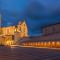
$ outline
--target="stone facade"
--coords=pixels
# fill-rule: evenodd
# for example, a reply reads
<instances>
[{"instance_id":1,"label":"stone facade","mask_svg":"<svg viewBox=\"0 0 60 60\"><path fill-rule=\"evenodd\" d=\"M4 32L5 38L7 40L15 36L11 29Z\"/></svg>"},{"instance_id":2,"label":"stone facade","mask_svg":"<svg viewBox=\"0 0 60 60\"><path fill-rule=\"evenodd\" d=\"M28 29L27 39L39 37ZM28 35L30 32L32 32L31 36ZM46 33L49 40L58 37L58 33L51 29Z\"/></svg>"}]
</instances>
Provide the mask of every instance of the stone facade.
<instances>
[{"instance_id":1,"label":"stone facade","mask_svg":"<svg viewBox=\"0 0 60 60\"><path fill-rule=\"evenodd\" d=\"M43 28L43 33L44 35L42 36L38 36L34 37L24 38L21 42L23 46L28 46L32 47L30 46L35 47L43 47L56 48L60 48L60 24L57 24L53 25L47 26ZM27 41L27 39L28 39L28 40Z\"/></svg>"},{"instance_id":2,"label":"stone facade","mask_svg":"<svg viewBox=\"0 0 60 60\"><path fill-rule=\"evenodd\" d=\"M10 40L14 40L18 41L20 39L24 37L28 37L28 31L27 26L25 22L25 21L20 22L22 21L20 21L17 26L12 26L4 27L0 28L0 32L1 32L0 36L2 39L0 39L0 43L1 41L3 38L3 36L5 41ZM12 36L13 36L13 37L12 38ZM3 40L3 42L4 42L4 41Z\"/></svg>"},{"instance_id":3,"label":"stone facade","mask_svg":"<svg viewBox=\"0 0 60 60\"><path fill-rule=\"evenodd\" d=\"M60 33L60 24L55 24L57 25L51 25L43 28L43 34L45 35L57 33Z\"/></svg>"}]
</instances>

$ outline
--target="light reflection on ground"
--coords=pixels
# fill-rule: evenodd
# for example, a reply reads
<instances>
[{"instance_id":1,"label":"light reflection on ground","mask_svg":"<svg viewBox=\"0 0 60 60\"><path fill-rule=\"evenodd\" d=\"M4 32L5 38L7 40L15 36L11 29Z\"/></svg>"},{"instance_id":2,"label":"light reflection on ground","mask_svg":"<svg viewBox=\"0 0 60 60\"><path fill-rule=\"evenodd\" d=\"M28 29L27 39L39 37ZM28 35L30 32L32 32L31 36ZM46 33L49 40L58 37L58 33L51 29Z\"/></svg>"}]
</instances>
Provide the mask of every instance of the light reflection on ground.
<instances>
[{"instance_id":1,"label":"light reflection on ground","mask_svg":"<svg viewBox=\"0 0 60 60\"><path fill-rule=\"evenodd\" d=\"M29 48L40 48L51 49L60 50L60 48L56 48L44 47L40 47L30 46L26 46L16 45L12 45L9 47L14 48L18 47Z\"/></svg>"},{"instance_id":2,"label":"light reflection on ground","mask_svg":"<svg viewBox=\"0 0 60 60\"><path fill-rule=\"evenodd\" d=\"M60 50L51 49L43 48L36 48L38 49L29 47L28 48L24 47L21 47L17 45L18 46L14 45L16 46L6 47L4 47L0 46L0 60L60 60Z\"/></svg>"}]
</instances>

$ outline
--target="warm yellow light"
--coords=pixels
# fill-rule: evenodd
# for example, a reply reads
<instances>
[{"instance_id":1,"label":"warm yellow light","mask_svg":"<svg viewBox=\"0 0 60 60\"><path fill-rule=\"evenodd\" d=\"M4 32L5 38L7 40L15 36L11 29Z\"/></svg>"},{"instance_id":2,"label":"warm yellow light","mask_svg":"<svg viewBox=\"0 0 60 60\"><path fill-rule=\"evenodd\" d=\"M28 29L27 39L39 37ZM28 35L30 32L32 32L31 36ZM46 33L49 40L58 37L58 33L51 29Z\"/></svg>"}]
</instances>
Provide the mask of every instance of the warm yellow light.
<instances>
[{"instance_id":1,"label":"warm yellow light","mask_svg":"<svg viewBox=\"0 0 60 60\"><path fill-rule=\"evenodd\" d=\"M60 45L60 42L58 40L57 45Z\"/></svg>"},{"instance_id":2,"label":"warm yellow light","mask_svg":"<svg viewBox=\"0 0 60 60\"><path fill-rule=\"evenodd\" d=\"M48 45L47 44L47 42L44 42L44 46Z\"/></svg>"},{"instance_id":3,"label":"warm yellow light","mask_svg":"<svg viewBox=\"0 0 60 60\"><path fill-rule=\"evenodd\" d=\"M55 43L56 42L52 42L53 46Z\"/></svg>"},{"instance_id":4,"label":"warm yellow light","mask_svg":"<svg viewBox=\"0 0 60 60\"><path fill-rule=\"evenodd\" d=\"M14 42L15 41L6 41L6 45L12 45Z\"/></svg>"}]
</instances>

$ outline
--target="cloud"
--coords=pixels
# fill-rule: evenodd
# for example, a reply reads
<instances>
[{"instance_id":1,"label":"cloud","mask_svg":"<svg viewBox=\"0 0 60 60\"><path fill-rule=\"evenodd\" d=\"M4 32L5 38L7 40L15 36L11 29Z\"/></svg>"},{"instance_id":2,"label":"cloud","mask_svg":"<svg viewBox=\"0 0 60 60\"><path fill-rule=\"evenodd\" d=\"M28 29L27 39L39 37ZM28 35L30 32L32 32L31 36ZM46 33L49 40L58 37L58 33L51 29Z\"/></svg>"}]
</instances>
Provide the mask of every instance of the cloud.
<instances>
[{"instance_id":1,"label":"cloud","mask_svg":"<svg viewBox=\"0 0 60 60\"><path fill-rule=\"evenodd\" d=\"M28 26L29 34L32 35L38 35L42 33L42 28L41 30L42 26L43 26L51 24L54 24L60 22L60 0L1 0L0 1L2 1L2 4L0 4L1 8L0 10L2 11L3 21L3 27L5 25L6 27L7 23L11 22L10 23L9 25L16 25L17 24L19 20L24 20L22 19L26 18L26 22Z\"/></svg>"},{"instance_id":2,"label":"cloud","mask_svg":"<svg viewBox=\"0 0 60 60\"><path fill-rule=\"evenodd\" d=\"M36 34L40 34L42 32L41 29L43 26L51 24L59 23L60 21L60 1L54 1L56 2L52 1L48 1L46 0L45 2L43 1L41 2L41 0L40 1L40 2L37 1L32 2L31 5L28 6L27 11L28 12L26 12L28 17L30 18L28 19L29 25L29 31L30 29L32 33L34 36L34 32ZM54 3L53 4L53 2L54 2Z\"/></svg>"}]
</instances>

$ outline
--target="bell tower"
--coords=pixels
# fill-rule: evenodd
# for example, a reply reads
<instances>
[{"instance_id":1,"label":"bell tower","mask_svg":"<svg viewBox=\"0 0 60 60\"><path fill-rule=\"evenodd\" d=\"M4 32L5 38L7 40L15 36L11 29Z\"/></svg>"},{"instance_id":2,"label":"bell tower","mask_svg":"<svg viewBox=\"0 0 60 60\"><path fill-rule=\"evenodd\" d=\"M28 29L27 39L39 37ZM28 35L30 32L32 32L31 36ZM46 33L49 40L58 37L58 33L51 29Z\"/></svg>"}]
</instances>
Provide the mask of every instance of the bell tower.
<instances>
[{"instance_id":1,"label":"bell tower","mask_svg":"<svg viewBox=\"0 0 60 60\"><path fill-rule=\"evenodd\" d=\"M26 37L28 37L28 29L25 21L20 21L18 24L18 29L20 32L20 36L21 38Z\"/></svg>"},{"instance_id":2,"label":"bell tower","mask_svg":"<svg viewBox=\"0 0 60 60\"><path fill-rule=\"evenodd\" d=\"M22 23L22 27L21 30L22 28L23 37L28 37L28 29L25 21L23 21Z\"/></svg>"}]
</instances>

